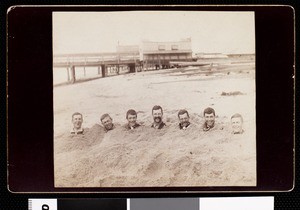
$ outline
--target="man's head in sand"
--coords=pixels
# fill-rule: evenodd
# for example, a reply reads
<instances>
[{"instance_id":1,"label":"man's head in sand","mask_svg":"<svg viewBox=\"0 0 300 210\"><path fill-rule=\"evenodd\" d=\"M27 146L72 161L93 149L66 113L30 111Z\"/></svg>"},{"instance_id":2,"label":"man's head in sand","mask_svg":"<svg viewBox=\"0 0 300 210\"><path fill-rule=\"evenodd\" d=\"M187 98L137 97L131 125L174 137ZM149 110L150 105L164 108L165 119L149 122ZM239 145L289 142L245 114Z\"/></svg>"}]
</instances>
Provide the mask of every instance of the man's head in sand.
<instances>
[{"instance_id":1,"label":"man's head in sand","mask_svg":"<svg viewBox=\"0 0 300 210\"><path fill-rule=\"evenodd\" d=\"M152 109L152 114L154 122L153 123L151 127L158 129L162 129L162 128L167 125L162 121L163 113L162 107L158 105L155 105Z\"/></svg>"},{"instance_id":2,"label":"man's head in sand","mask_svg":"<svg viewBox=\"0 0 300 210\"><path fill-rule=\"evenodd\" d=\"M128 120L128 124L131 128L132 127L136 125L137 115L136 111L132 109L128 110L126 114L126 119Z\"/></svg>"},{"instance_id":3,"label":"man's head in sand","mask_svg":"<svg viewBox=\"0 0 300 210\"><path fill-rule=\"evenodd\" d=\"M73 131L75 131L75 133L78 133L76 132L82 130L83 117L81 113L77 112L76 112L72 114L72 121L73 127Z\"/></svg>"},{"instance_id":4,"label":"man's head in sand","mask_svg":"<svg viewBox=\"0 0 300 210\"><path fill-rule=\"evenodd\" d=\"M180 129L181 129L185 130L190 124L189 119L189 115L187 111L188 110L183 109L178 112L178 117L180 122L179 125Z\"/></svg>"},{"instance_id":5,"label":"man's head in sand","mask_svg":"<svg viewBox=\"0 0 300 210\"><path fill-rule=\"evenodd\" d=\"M215 110L213 108L209 107L205 109L203 113L205 120L205 128L209 129L214 127L215 123Z\"/></svg>"},{"instance_id":6,"label":"man's head in sand","mask_svg":"<svg viewBox=\"0 0 300 210\"><path fill-rule=\"evenodd\" d=\"M159 124L162 122L163 111L161 106L157 105L155 105L152 109L152 114L154 122L154 123Z\"/></svg>"},{"instance_id":7,"label":"man's head in sand","mask_svg":"<svg viewBox=\"0 0 300 210\"><path fill-rule=\"evenodd\" d=\"M113 130L114 126L112 119L109 114L103 114L100 119L102 124L104 127L106 131Z\"/></svg>"},{"instance_id":8,"label":"man's head in sand","mask_svg":"<svg viewBox=\"0 0 300 210\"><path fill-rule=\"evenodd\" d=\"M243 117L239 114L238 113L234 114L231 118L231 122L232 130L233 134L239 134L243 133L243 127L242 129L243 121Z\"/></svg>"}]
</instances>

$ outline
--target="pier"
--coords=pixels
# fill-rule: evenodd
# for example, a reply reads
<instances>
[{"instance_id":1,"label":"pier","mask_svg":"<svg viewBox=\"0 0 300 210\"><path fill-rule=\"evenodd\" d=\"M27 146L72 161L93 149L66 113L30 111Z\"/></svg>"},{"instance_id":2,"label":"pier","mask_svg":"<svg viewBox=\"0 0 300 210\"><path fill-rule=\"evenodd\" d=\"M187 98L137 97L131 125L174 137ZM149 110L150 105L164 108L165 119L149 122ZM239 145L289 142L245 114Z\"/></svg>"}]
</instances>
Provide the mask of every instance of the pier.
<instances>
[{"instance_id":1,"label":"pier","mask_svg":"<svg viewBox=\"0 0 300 210\"><path fill-rule=\"evenodd\" d=\"M105 78L108 74L108 67L115 67L118 74L119 69L125 66L129 67L129 73L135 72L139 69L141 69L141 64L140 60L139 53L133 52L128 53L96 53L74 54L61 54L53 56L53 68L66 68L68 77L68 82L72 83L76 83L76 67L83 67L85 73L85 67L98 67L98 74Z\"/></svg>"}]
</instances>

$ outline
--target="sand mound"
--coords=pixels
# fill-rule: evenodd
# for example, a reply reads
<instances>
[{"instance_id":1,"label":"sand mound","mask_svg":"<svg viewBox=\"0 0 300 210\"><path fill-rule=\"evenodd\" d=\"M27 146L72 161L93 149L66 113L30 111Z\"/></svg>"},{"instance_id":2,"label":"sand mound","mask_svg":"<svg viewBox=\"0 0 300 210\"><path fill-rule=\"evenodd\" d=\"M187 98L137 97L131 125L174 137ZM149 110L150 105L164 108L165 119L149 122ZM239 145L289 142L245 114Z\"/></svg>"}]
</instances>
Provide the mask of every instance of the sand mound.
<instances>
[{"instance_id":1,"label":"sand mound","mask_svg":"<svg viewBox=\"0 0 300 210\"><path fill-rule=\"evenodd\" d=\"M252 136L248 136L247 133L240 135L232 135L226 123L220 124L223 129L218 129L208 132L202 131L198 123L204 120L194 116L192 120L193 125L187 130L178 130L177 118L168 118L167 127L161 130L155 130L148 125L142 126L135 130L126 131L121 126L107 133L98 125L93 126L84 136L62 136L57 139L55 159L56 165L55 169L56 187L133 187L156 186L251 186L256 185L255 168L255 145L250 144ZM152 119L145 119L144 124Z\"/></svg>"}]
</instances>

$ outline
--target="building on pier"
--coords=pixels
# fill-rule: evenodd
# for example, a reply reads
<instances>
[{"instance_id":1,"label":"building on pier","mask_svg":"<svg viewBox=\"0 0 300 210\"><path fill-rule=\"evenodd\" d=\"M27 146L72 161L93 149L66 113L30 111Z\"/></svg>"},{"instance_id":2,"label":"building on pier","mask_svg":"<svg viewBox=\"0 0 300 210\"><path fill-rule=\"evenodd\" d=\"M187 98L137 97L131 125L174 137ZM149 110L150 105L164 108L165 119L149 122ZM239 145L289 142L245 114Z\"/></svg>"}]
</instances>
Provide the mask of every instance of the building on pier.
<instances>
[{"instance_id":1,"label":"building on pier","mask_svg":"<svg viewBox=\"0 0 300 210\"><path fill-rule=\"evenodd\" d=\"M140 48L140 57L143 62L143 66L144 70L153 69L168 68L172 67L170 65L170 61L192 61L192 55L191 38L187 38L189 39L183 39L179 41L171 42L158 42L146 41L142 41Z\"/></svg>"}]
</instances>

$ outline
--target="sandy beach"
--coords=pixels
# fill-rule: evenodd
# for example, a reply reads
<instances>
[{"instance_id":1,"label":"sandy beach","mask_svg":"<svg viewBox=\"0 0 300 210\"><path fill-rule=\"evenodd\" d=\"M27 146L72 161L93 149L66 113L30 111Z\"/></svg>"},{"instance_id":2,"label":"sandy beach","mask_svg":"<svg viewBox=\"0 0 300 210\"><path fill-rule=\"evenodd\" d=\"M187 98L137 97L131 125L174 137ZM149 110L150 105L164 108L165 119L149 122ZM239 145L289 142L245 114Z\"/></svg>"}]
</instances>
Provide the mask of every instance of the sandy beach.
<instances>
[{"instance_id":1,"label":"sandy beach","mask_svg":"<svg viewBox=\"0 0 300 210\"><path fill-rule=\"evenodd\" d=\"M71 85L58 86L53 88L54 100L54 153L55 187L128 187L175 186L256 186L256 152L255 97L255 74L254 65L232 65L217 68L223 72L211 74L206 72L206 68L171 69L136 73L107 77ZM161 105L164 113L163 120L167 125L163 130L156 130L150 127L152 122L151 110L154 105ZM204 122L203 111L207 107L213 107L216 112L216 129L205 133L201 128ZM87 132L83 135L73 136L68 133L72 127L71 116L75 111L83 114L83 126ZM243 115L245 133L237 135L231 134L230 118L235 112ZM135 130L125 131L122 127L126 122L126 113L128 109L135 109L138 114L137 120L142 126ZM186 130L179 130L177 113L181 109L186 109L189 113L192 126ZM105 133L101 125L100 116L105 113L110 114L118 128Z\"/></svg>"}]
</instances>

